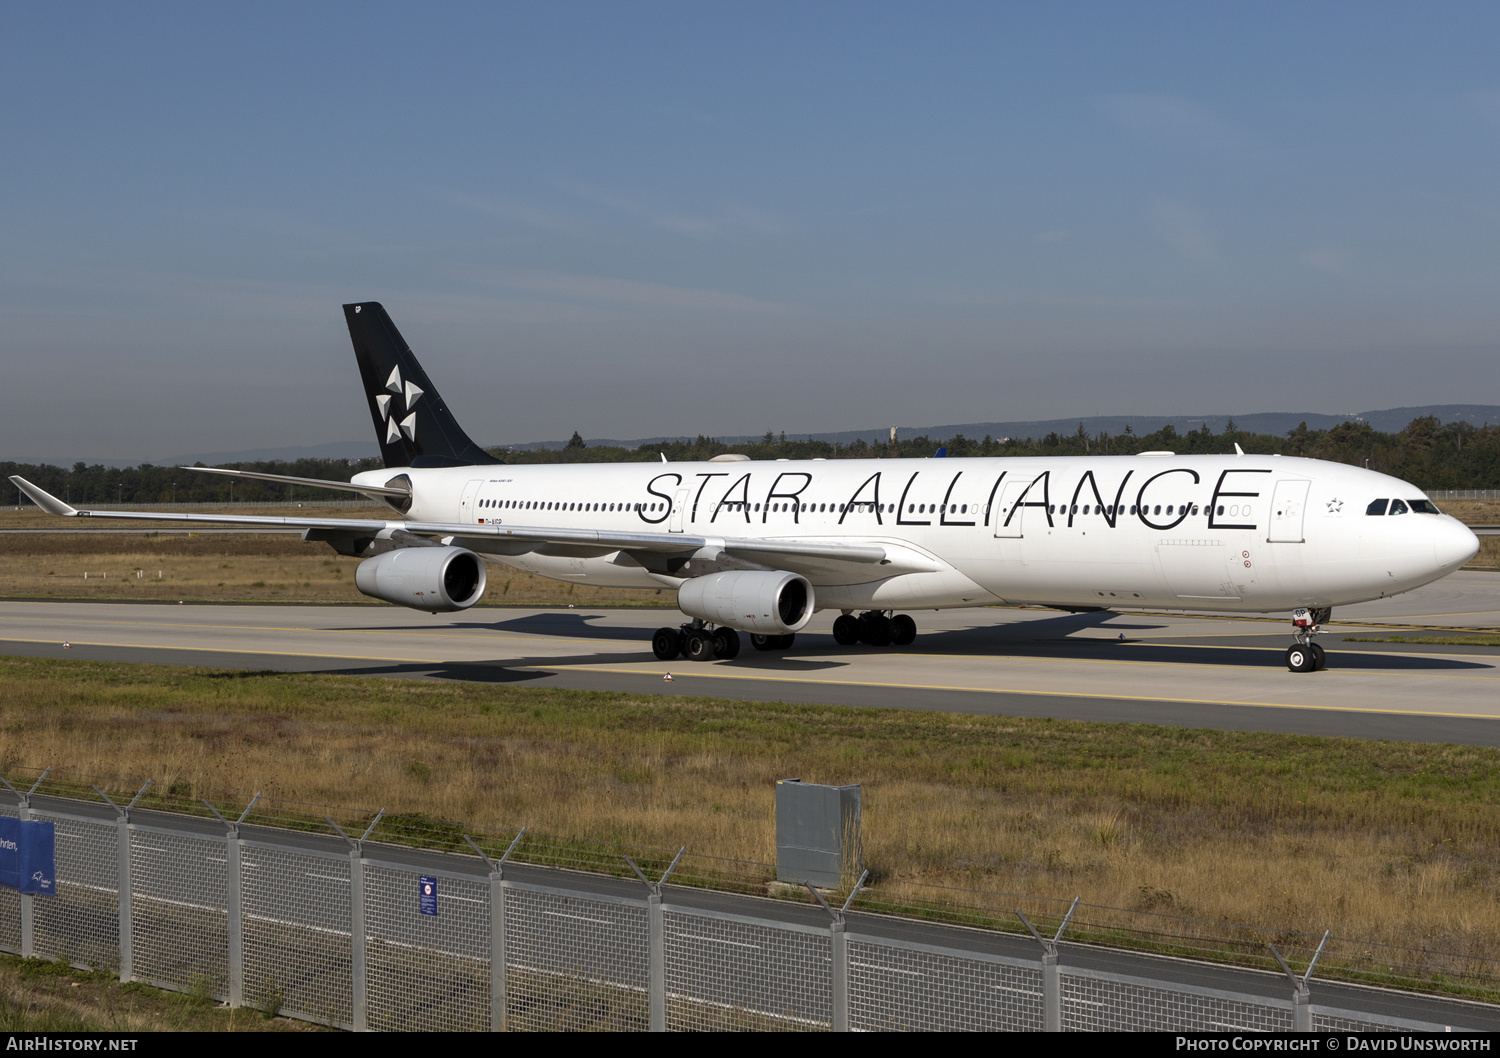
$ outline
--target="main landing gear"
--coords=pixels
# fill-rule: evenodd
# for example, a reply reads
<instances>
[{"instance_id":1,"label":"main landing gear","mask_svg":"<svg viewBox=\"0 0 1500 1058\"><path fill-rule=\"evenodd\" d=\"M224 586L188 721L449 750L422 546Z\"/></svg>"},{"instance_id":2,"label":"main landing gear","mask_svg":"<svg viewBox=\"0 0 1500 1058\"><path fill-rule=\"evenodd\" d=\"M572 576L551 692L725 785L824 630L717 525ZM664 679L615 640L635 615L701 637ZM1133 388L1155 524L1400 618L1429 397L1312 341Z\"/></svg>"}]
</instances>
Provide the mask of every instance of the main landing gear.
<instances>
[{"instance_id":1,"label":"main landing gear","mask_svg":"<svg viewBox=\"0 0 1500 1058\"><path fill-rule=\"evenodd\" d=\"M734 629L722 626L710 630L700 619L677 628L662 627L655 632L652 639L653 652L659 660L669 661L681 656L693 661L729 660L737 656L741 645L739 633ZM793 635L768 637L752 636L752 644L759 649L771 649L755 641L770 639L785 640L784 646L790 646Z\"/></svg>"},{"instance_id":2,"label":"main landing gear","mask_svg":"<svg viewBox=\"0 0 1500 1058\"><path fill-rule=\"evenodd\" d=\"M910 616L903 614L890 615L885 611L871 610L857 616L846 613L835 620L832 632L837 643L844 646L850 646L861 642L871 646L882 647L891 645L904 646L913 642L917 631L915 622Z\"/></svg>"},{"instance_id":3,"label":"main landing gear","mask_svg":"<svg viewBox=\"0 0 1500 1058\"><path fill-rule=\"evenodd\" d=\"M1285 657L1289 670L1296 672L1309 672L1323 669L1326 664L1326 653L1322 647L1314 642L1312 637L1321 632L1320 626L1331 619L1331 608L1298 608L1292 615L1295 643L1287 649Z\"/></svg>"}]
</instances>

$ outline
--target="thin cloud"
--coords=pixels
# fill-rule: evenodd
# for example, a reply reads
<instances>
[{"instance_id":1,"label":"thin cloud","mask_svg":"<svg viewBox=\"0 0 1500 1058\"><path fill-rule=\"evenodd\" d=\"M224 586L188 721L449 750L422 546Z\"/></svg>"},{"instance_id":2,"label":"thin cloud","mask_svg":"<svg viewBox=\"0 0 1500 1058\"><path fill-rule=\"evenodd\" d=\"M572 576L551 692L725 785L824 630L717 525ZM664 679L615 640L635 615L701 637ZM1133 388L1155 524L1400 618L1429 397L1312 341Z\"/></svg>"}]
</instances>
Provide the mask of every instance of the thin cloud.
<instances>
[{"instance_id":1,"label":"thin cloud","mask_svg":"<svg viewBox=\"0 0 1500 1058\"><path fill-rule=\"evenodd\" d=\"M705 239L779 233L787 229L785 222L775 215L731 204L713 213L693 214L678 211L658 204L576 183L570 183L563 186L574 195L621 215L643 222L649 226L690 238Z\"/></svg>"},{"instance_id":2,"label":"thin cloud","mask_svg":"<svg viewBox=\"0 0 1500 1058\"><path fill-rule=\"evenodd\" d=\"M1494 130L1500 131L1500 92L1474 92L1467 96L1468 105L1478 116Z\"/></svg>"},{"instance_id":3,"label":"thin cloud","mask_svg":"<svg viewBox=\"0 0 1500 1058\"><path fill-rule=\"evenodd\" d=\"M1304 264L1317 270L1329 273L1339 273L1344 271L1348 261L1348 256L1344 251L1331 247L1310 248L1301 255L1301 259Z\"/></svg>"},{"instance_id":4,"label":"thin cloud","mask_svg":"<svg viewBox=\"0 0 1500 1058\"><path fill-rule=\"evenodd\" d=\"M1247 133L1224 121L1193 101L1174 96L1143 94L1124 94L1105 97L1099 101L1100 110L1123 131L1146 141L1180 150L1240 159L1267 160L1275 154L1273 150Z\"/></svg>"},{"instance_id":5,"label":"thin cloud","mask_svg":"<svg viewBox=\"0 0 1500 1058\"><path fill-rule=\"evenodd\" d=\"M478 213L510 223L575 236L587 234L591 226L586 218L572 211L551 210L507 198L484 197L451 191L446 196L451 202Z\"/></svg>"},{"instance_id":6,"label":"thin cloud","mask_svg":"<svg viewBox=\"0 0 1500 1058\"><path fill-rule=\"evenodd\" d=\"M1189 260L1206 263L1216 261L1219 255L1212 231L1205 217L1197 210L1183 203L1166 199L1159 199L1152 208L1152 220L1158 238Z\"/></svg>"},{"instance_id":7,"label":"thin cloud","mask_svg":"<svg viewBox=\"0 0 1500 1058\"><path fill-rule=\"evenodd\" d=\"M661 308L696 311L724 311L759 314L782 314L788 311L786 306L719 291L681 287L600 276L582 276L536 271L490 272L483 280L494 286L569 300L639 308Z\"/></svg>"}]
</instances>

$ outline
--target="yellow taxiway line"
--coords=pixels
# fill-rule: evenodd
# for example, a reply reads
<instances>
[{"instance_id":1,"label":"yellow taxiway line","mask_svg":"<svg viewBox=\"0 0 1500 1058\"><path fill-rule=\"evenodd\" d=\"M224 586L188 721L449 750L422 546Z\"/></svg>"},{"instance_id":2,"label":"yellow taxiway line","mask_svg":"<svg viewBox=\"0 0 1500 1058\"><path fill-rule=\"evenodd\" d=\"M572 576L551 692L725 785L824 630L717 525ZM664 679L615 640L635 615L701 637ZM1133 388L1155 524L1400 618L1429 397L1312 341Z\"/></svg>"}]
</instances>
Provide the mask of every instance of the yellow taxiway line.
<instances>
[{"instance_id":1,"label":"yellow taxiway line","mask_svg":"<svg viewBox=\"0 0 1500 1058\"><path fill-rule=\"evenodd\" d=\"M1181 704L1244 706L1284 709L1302 709L1337 712L1377 713L1396 715L1500 720L1498 715L1479 713L1441 712L1347 706L1309 705L1296 703L1187 698L1151 695L1127 695L1082 691L1055 691L1012 688L994 688L936 684L932 685L843 680L822 680L789 676L762 676L688 671L684 675L715 679L739 679L841 686L865 686L920 691L950 691L1127 701L1153 701ZM658 675L654 672L635 669L571 665L559 666L525 665L516 668L642 675Z\"/></svg>"}]
</instances>

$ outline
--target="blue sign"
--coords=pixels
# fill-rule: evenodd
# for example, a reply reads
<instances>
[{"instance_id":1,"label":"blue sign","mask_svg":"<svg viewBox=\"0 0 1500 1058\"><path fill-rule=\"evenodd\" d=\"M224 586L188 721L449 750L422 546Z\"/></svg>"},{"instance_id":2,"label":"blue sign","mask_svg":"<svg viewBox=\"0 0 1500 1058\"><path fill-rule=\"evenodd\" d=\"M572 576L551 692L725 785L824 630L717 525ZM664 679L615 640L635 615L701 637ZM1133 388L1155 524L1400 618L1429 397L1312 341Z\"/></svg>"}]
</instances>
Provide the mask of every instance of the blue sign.
<instances>
[{"instance_id":1,"label":"blue sign","mask_svg":"<svg viewBox=\"0 0 1500 1058\"><path fill-rule=\"evenodd\" d=\"M421 876L419 880L419 912L424 915L433 916L438 916L437 893L437 881L435 877Z\"/></svg>"},{"instance_id":2,"label":"blue sign","mask_svg":"<svg viewBox=\"0 0 1500 1058\"><path fill-rule=\"evenodd\" d=\"M19 890L22 894L39 895L55 895L55 828L52 822L24 821L7 816L0 818L0 886Z\"/></svg>"}]
</instances>

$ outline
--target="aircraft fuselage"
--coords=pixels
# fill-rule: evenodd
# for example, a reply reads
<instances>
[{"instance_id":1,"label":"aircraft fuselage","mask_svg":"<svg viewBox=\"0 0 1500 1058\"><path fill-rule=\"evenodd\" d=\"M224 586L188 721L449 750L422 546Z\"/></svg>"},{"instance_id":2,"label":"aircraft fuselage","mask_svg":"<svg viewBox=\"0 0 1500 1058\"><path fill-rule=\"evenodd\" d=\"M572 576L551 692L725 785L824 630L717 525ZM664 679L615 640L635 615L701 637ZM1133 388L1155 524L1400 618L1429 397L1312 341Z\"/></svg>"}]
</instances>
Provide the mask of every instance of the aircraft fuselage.
<instances>
[{"instance_id":1,"label":"aircraft fuselage","mask_svg":"<svg viewBox=\"0 0 1500 1058\"><path fill-rule=\"evenodd\" d=\"M1413 509L1426 497L1411 484L1361 468L1295 457L1151 455L1111 457L507 465L402 469L412 484L411 520L489 526L549 526L839 544L878 545L910 558L891 569L830 561L801 571L815 588L817 609L936 608L1001 602L1113 608L1144 607L1260 612L1350 604L1408 591L1448 574L1472 557L1478 541L1452 517ZM676 587L683 577L614 548L567 544L522 544L478 536L455 541L509 567L566 581L612 587ZM1403 500L1404 513L1373 515L1366 511L1376 499ZM355 483L385 484L393 470L358 474Z\"/></svg>"}]
</instances>

